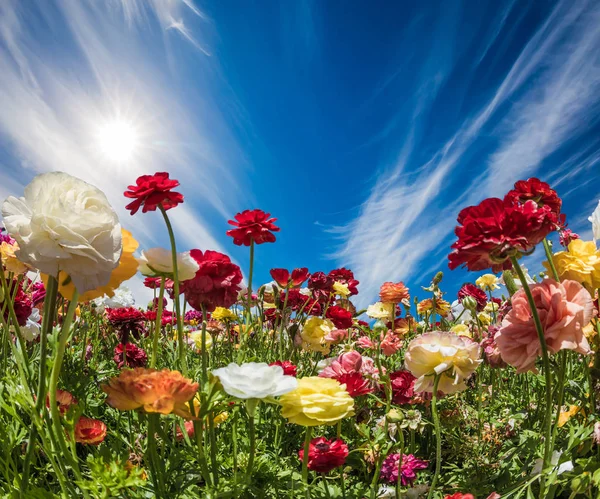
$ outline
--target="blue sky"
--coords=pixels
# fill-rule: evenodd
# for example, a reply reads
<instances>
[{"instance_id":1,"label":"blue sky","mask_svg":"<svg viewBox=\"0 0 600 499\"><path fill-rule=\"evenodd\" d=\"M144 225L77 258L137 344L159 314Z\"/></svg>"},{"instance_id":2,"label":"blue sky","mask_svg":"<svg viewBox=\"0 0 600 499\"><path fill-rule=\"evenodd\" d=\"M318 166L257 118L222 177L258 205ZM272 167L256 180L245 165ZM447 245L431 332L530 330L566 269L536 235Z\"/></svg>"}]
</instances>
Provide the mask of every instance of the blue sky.
<instances>
[{"instance_id":1,"label":"blue sky","mask_svg":"<svg viewBox=\"0 0 600 499\"><path fill-rule=\"evenodd\" d=\"M402 279L418 291L441 268L450 299L462 282L478 276L447 269L446 259L458 210L489 196L502 196L516 180L536 175L552 184L563 198L570 228L591 239L589 216L600 198L600 4L593 1L470 2L240 1L146 0L66 1L7 0L0 3L0 195L18 194L36 173L61 169L101 187L144 248L168 244L159 214L128 216L122 191L141 174L166 171L181 181L186 203L172 211L180 249L215 249L227 253L246 270L248 262L247 248L236 248L225 234L228 219L242 209L258 207L278 217L278 243L257 247L257 282L267 282L269 268L307 266L312 271L348 266L361 282L360 306L374 300L381 281ZM137 136L134 152L126 161L112 161L98 144L99 131L114 122L127 123ZM541 259L540 250L523 263L535 270ZM131 287L142 294L139 278Z\"/></svg>"}]
</instances>

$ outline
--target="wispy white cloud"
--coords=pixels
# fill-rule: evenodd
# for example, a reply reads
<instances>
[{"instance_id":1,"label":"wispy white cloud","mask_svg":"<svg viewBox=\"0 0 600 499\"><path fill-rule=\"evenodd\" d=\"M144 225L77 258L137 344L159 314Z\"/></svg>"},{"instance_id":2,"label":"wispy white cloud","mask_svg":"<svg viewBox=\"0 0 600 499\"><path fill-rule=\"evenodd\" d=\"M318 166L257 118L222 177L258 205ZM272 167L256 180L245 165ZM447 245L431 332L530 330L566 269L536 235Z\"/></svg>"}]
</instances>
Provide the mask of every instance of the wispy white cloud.
<instances>
[{"instance_id":1,"label":"wispy white cloud","mask_svg":"<svg viewBox=\"0 0 600 499\"><path fill-rule=\"evenodd\" d=\"M141 174L166 171L181 181L187 203L170 212L181 248L221 249L219 242L210 232L210 216L224 218L232 213L231 193L240 193L232 163L240 164L237 147L213 99L207 84L200 84L197 92L181 91L172 57L160 37L153 36L156 30L176 30L196 47L203 44L187 30L186 15L203 16L190 0L123 0L111 3L59 1L51 6L45 2L36 10L33 5L7 0L0 5L0 134L17 159L12 165L0 165L0 185L12 187L10 194L17 194L35 173L59 170L78 176L103 190L119 214L122 224L131 230L144 246L166 243L160 215L151 214L132 217L126 211L123 190ZM101 127L117 119L129 122L139 136L139 147L133 159L125 164L111 162L99 150L97 142ZM214 61L202 51L197 54L199 67L214 71ZM48 32L34 32L32 16L49 27ZM199 115L191 115L191 102Z\"/></svg>"},{"instance_id":2,"label":"wispy white cloud","mask_svg":"<svg viewBox=\"0 0 600 499\"><path fill-rule=\"evenodd\" d=\"M357 217L338 232L343 241L335 256L339 263L350 266L361 281L361 306L374 298L382 281L408 279L415 274L418 264L435 252L436 246L448 244L459 209L491 195L502 195L515 180L536 172L542 161L586 128L586 118L600 102L598 85L600 76L600 33L597 29L600 9L597 3L564 1L557 4L544 23L526 45L491 97L472 118L466 120L454 135L422 165L411 161L411 152L400 154L401 160L390 168L383 168ZM493 118L500 124L493 130L498 139L498 145L488 158L488 165L474 178L467 168L467 158L484 128L489 131ZM453 193L443 199L455 199L451 204L442 205L438 197L444 188L450 187ZM455 179L460 174L463 179L462 184ZM455 175L451 184L449 176Z\"/></svg>"}]
</instances>

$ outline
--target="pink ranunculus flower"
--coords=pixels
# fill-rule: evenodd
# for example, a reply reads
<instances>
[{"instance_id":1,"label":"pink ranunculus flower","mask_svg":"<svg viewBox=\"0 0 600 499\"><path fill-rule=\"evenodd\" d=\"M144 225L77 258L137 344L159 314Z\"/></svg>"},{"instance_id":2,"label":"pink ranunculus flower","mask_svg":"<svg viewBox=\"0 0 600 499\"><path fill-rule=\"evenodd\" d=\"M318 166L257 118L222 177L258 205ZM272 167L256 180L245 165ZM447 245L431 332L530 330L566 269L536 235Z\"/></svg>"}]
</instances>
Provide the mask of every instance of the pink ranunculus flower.
<instances>
[{"instance_id":1,"label":"pink ranunculus flower","mask_svg":"<svg viewBox=\"0 0 600 499\"><path fill-rule=\"evenodd\" d=\"M326 367L319 373L319 377L335 378L343 374L348 374L360 372L362 365L362 357L359 352L352 350L347 352L342 353L339 357Z\"/></svg>"},{"instance_id":2,"label":"pink ranunculus flower","mask_svg":"<svg viewBox=\"0 0 600 499\"><path fill-rule=\"evenodd\" d=\"M332 329L324 338L324 340L332 344L336 344L342 342L348 338L348 331L344 329Z\"/></svg>"},{"instance_id":3,"label":"pink ranunculus flower","mask_svg":"<svg viewBox=\"0 0 600 499\"><path fill-rule=\"evenodd\" d=\"M386 356L390 356L396 353L402 346L402 340L397 336L390 331L388 331L385 336L381 341L380 346L382 353Z\"/></svg>"},{"instance_id":4,"label":"pink ranunculus flower","mask_svg":"<svg viewBox=\"0 0 600 499\"><path fill-rule=\"evenodd\" d=\"M541 282L530 286L543 329L548 351L553 354L562 349L574 350L586 356L592 352L582 330L591 320L593 309L592 297L586 289L576 281L568 280L559 283L551 279L545 279ZM512 310L507 314L494 338L504 361L517 368L518 373L530 371L535 372L535 361L542 351L525 293L522 289L512 296Z\"/></svg>"},{"instance_id":5,"label":"pink ranunculus flower","mask_svg":"<svg viewBox=\"0 0 600 499\"><path fill-rule=\"evenodd\" d=\"M356 345L362 348L367 349L371 349L375 348L375 345L373 341L367 336L362 336L357 340Z\"/></svg>"}]
</instances>

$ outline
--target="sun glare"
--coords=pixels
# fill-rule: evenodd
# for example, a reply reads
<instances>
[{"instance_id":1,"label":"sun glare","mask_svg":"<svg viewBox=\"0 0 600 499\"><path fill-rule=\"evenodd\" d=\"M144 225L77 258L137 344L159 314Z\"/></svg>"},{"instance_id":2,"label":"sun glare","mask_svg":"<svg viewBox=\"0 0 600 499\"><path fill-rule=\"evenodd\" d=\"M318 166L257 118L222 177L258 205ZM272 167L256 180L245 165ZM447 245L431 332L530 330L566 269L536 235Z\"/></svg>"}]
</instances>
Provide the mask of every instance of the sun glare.
<instances>
[{"instance_id":1,"label":"sun glare","mask_svg":"<svg viewBox=\"0 0 600 499\"><path fill-rule=\"evenodd\" d=\"M138 136L134 127L129 123L122 121L114 121L101 127L98 134L98 142L101 152L109 159L116 162L125 162L131 159L138 147Z\"/></svg>"}]
</instances>

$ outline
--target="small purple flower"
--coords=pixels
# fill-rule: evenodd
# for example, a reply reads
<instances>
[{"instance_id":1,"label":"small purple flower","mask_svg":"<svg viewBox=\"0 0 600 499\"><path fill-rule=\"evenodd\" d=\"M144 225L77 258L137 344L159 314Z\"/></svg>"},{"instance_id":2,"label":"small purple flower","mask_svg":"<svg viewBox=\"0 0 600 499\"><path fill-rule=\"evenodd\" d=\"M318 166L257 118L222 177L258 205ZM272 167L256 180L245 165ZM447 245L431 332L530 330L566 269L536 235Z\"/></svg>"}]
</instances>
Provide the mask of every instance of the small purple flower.
<instances>
[{"instance_id":1,"label":"small purple flower","mask_svg":"<svg viewBox=\"0 0 600 499\"><path fill-rule=\"evenodd\" d=\"M416 478L416 471L427 468L427 463L411 454L403 454L402 458L401 473L401 485L412 485L412 484ZM400 457L400 454L396 453L388 456L383 462L381 470L381 479L393 484L397 483L398 479L398 465Z\"/></svg>"}]
</instances>

